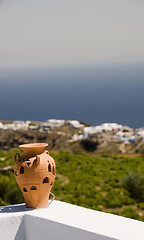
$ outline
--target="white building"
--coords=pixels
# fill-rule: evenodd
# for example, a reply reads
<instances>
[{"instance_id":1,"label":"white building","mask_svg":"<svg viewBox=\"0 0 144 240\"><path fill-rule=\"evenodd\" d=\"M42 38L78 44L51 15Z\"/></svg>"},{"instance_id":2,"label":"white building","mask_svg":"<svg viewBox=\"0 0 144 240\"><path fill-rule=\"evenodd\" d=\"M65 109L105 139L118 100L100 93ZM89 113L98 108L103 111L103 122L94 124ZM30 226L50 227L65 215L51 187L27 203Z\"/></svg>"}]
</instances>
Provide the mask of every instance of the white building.
<instances>
[{"instance_id":1,"label":"white building","mask_svg":"<svg viewBox=\"0 0 144 240\"><path fill-rule=\"evenodd\" d=\"M63 125L64 125L65 121L66 120L54 119L48 119L47 122L49 126L49 127L53 128L60 127Z\"/></svg>"},{"instance_id":2,"label":"white building","mask_svg":"<svg viewBox=\"0 0 144 240\"><path fill-rule=\"evenodd\" d=\"M136 134L138 136L139 136L144 139L144 129L140 129Z\"/></svg>"},{"instance_id":3,"label":"white building","mask_svg":"<svg viewBox=\"0 0 144 240\"><path fill-rule=\"evenodd\" d=\"M94 134L96 133L107 132L115 130L118 131L123 128L123 126L115 123L104 123L104 124L97 126L84 127L83 132L85 138L89 137Z\"/></svg>"},{"instance_id":4,"label":"white building","mask_svg":"<svg viewBox=\"0 0 144 240\"><path fill-rule=\"evenodd\" d=\"M4 127L4 125L1 121L0 123L0 129L3 129Z\"/></svg>"},{"instance_id":5,"label":"white building","mask_svg":"<svg viewBox=\"0 0 144 240\"><path fill-rule=\"evenodd\" d=\"M92 126L88 127L84 127L83 132L84 138L87 138L96 133L98 133L102 132L102 130L101 126Z\"/></svg>"},{"instance_id":6,"label":"white building","mask_svg":"<svg viewBox=\"0 0 144 240\"><path fill-rule=\"evenodd\" d=\"M69 142L73 142L78 141L84 139L84 136L82 134L78 135L79 134L74 134L72 138Z\"/></svg>"},{"instance_id":7,"label":"white building","mask_svg":"<svg viewBox=\"0 0 144 240\"><path fill-rule=\"evenodd\" d=\"M76 120L70 120L66 122L69 123L71 127L76 128L83 128L85 126L78 121Z\"/></svg>"},{"instance_id":8,"label":"white building","mask_svg":"<svg viewBox=\"0 0 144 240\"><path fill-rule=\"evenodd\" d=\"M12 123L6 124L0 124L0 128L4 130L28 130L29 126L29 124L32 122L28 121L13 121Z\"/></svg>"}]
</instances>

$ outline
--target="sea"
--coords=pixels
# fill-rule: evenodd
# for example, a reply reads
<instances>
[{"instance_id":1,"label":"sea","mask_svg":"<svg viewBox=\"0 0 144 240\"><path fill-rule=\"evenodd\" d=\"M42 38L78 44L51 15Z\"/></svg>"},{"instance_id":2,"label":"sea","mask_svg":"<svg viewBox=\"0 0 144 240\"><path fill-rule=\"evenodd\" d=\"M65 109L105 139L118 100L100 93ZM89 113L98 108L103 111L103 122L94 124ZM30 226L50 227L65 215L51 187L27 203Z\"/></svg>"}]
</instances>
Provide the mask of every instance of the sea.
<instances>
[{"instance_id":1,"label":"sea","mask_svg":"<svg viewBox=\"0 0 144 240\"><path fill-rule=\"evenodd\" d=\"M45 121L49 118L71 120L77 120L92 125L99 125L106 122L123 124L135 128L144 127L144 64L130 64L117 64L85 66L60 66L24 68L6 69L0 69L0 120L20 120Z\"/></svg>"}]
</instances>

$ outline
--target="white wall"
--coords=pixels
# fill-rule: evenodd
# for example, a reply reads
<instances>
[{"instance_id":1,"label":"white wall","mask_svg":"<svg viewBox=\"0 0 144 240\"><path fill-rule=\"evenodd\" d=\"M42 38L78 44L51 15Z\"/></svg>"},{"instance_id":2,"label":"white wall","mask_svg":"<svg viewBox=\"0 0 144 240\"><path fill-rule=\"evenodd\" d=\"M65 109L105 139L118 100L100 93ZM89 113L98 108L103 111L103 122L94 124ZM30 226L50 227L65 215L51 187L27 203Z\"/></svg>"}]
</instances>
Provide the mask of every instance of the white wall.
<instances>
[{"instance_id":1,"label":"white wall","mask_svg":"<svg viewBox=\"0 0 144 240\"><path fill-rule=\"evenodd\" d=\"M0 240L71 240L75 239L82 240L108 240L112 239L127 240L144 240L144 222L142 222L122 217L111 214L105 213L84 208L58 201L53 201L49 208L45 209L40 209L36 210L30 209L26 209L24 204L20 205L16 205L8 207L3 207L0 211Z\"/></svg>"}]
</instances>

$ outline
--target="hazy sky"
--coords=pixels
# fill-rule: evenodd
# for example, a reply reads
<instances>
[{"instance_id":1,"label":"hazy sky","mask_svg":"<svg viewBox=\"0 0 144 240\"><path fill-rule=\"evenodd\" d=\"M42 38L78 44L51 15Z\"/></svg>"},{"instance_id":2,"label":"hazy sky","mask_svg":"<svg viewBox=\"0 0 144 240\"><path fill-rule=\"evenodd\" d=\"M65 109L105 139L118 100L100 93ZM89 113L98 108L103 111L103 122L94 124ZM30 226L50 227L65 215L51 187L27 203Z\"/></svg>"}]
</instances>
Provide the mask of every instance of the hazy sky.
<instances>
[{"instance_id":1,"label":"hazy sky","mask_svg":"<svg viewBox=\"0 0 144 240\"><path fill-rule=\"evenodd\" d=\"M95 64L100 63L121 62L144 62L144 0L0 0L0 67L15 67L38 66L61 65Z\"/></svg>"}]
</instances>

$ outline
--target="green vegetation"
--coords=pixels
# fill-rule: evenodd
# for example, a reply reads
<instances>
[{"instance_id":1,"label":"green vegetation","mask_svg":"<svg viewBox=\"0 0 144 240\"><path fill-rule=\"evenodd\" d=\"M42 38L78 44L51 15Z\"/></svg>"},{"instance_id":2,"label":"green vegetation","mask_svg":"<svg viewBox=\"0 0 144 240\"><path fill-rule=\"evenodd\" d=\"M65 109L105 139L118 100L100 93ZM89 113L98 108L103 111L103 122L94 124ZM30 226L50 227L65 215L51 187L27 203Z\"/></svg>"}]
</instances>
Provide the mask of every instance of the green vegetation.
<instances>
[{"instance_id":1,"label":"green vegetation","mask_svg":"<svg viewBox=\"0 0 144 240\"><path fill-rule=\"evenodd\" d=\"M144 201L144 174L138 171L131 171L133 172L129 172L125 177L123 181L123 184L125 188L129 191L130 195L130 196L138 201Z\"/></svg>"},{"instance_id":2,"label":"green vegetation","mask_svg":"<svg viewBox=\"0 0 144 240\"><path fill-rule=\"evenodd\" d=\"M56 160L57 176L52 191L55 195L56 199L84 207L112 213L144 221L144 167L143 156L124 156L103 154L101 155L88 154L81 152L73 154L62 151L58 153L51 153L51 156ZM24 201L21 193L15 181L14 174L8 171L4 173L0 173L0 205L7 205L16 203L20 203ZM4 152L0 151L0 168L10 165L13 166L14 164L13 156L17 150L13 152Z\"/></svg>"}]
</instances>

